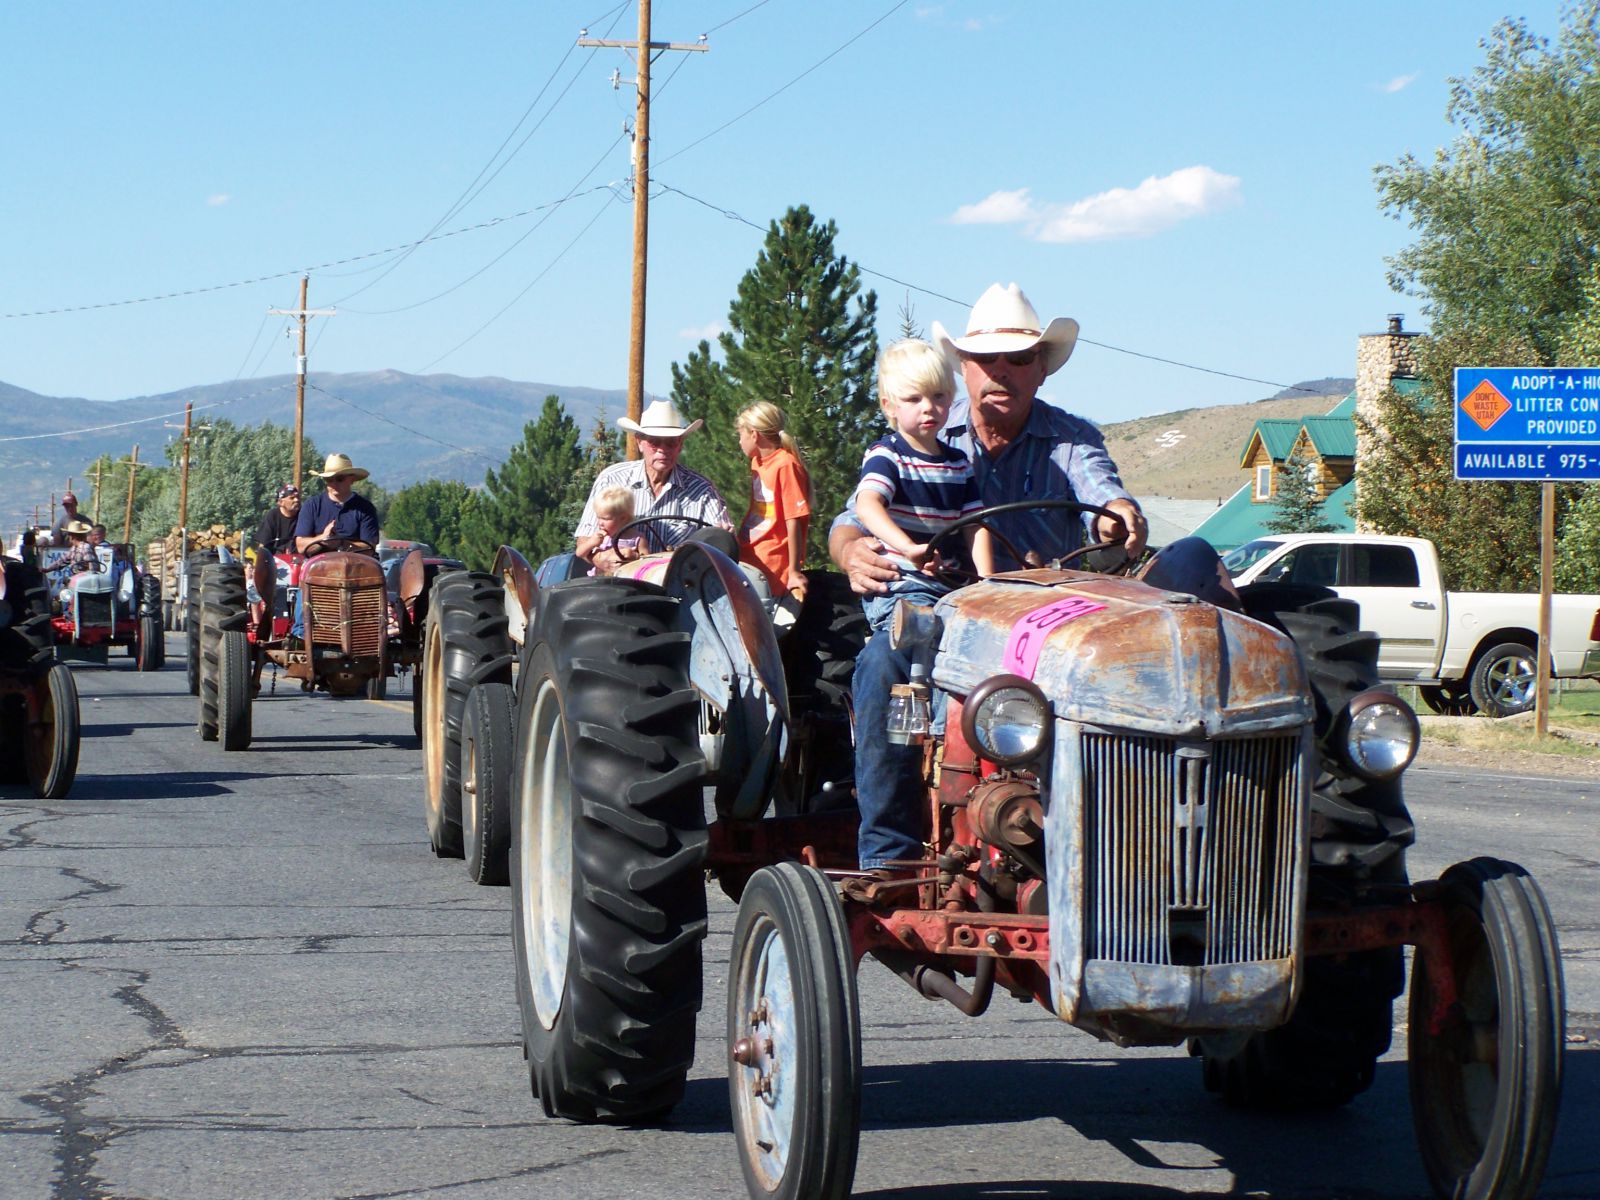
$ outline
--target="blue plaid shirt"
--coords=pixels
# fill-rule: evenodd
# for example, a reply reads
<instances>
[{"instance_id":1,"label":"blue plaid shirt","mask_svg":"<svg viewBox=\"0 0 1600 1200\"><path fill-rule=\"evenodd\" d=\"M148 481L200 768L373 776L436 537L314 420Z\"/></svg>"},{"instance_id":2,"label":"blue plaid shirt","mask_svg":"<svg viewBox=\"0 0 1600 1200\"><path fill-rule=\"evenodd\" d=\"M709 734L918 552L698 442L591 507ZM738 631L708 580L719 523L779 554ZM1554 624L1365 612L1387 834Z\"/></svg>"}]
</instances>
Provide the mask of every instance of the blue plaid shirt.
<instances>
[{"instance_id":1,"label":"blue plaid shirt","mask_svg":"<svg viewBox=\"0 0 1600 1200\"><path fill-rule=\"evenodd\" d=\"M965 398L955 401L940 439L965 452L971 461L984 507L1023 500L1071 500L1103 506L1114 499L1133 500L1120 478L1099 431L1090 423L1036 397L1022 432L995 455L986 452L969 425L969 403ZM1004 514L992 520L991 526L1023 552L1034 550L1047 562L1083 545L1092 513L1079 520L1062 510L1036 510ZM997 539L994 548L998 570L1017 568ZM852 508L835 521L857 524Z\"/></svg>"}]
</instances>

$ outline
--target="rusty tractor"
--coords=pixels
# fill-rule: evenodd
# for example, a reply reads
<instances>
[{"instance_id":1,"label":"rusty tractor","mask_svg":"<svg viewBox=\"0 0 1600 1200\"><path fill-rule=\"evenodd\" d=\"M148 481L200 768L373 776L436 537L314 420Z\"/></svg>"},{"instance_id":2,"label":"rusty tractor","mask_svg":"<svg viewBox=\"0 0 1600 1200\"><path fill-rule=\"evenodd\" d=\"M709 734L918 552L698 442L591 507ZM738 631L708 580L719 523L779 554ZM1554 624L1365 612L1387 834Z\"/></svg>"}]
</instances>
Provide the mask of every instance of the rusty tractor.
<instances>
[{"instance_id":1,"label":"rusty tractor","mask_svg":"<svg viewBox=\"0 0 1600 1200\"><path fill-rule=\"evenodd\" d=\"M503 549L494 572L518 671L507 689L505 643L492 654L495 704L512 710L513 747L500 780L477 779L507 812L516 978L531 1085L547 1115L588 1122L658 1119L680 1100L693 1057L709 875L738 903L731 954L725 1049L739 1160L752 1198L848 1196L857 1158L861 1056L857 969L869 954L920 993L978 1016L997 992L1036 1002L1074 1027L1121 1046L1187 1046L1204 1086L1237 1107L1327 1109L1364 1092L1388 1046L1411 945L1410 1075L1416 1134L1435 1191L1458 1200L1522 1200L1536 1193L1550 1146L1562 1072L1563 988L1555 929L1538 884L1516 865L1481 857L1414 884L1404 866L1413 831L1399 782L1420 736L1414 713L1376 680L1376 638L1360 631L1356 606L1319 589L1249 588L1238 611L1064 561L958 586L930 609L901 604L892 634L912 673L889 703L889 727L852 733L902 742L921 773L923 854L884 873L858 871L851 768L838 750L852 710L838 683L843 655L817 631L850 629L839 586L814 586L794 632L781 638L750 576L712 547L686 543L651 579L585 578L540 588L520 555ZM1087 506L1047 500L1074 520ZM474 600L488 621L494 596Z\"/></svg>"},{"instance_id":2,"label":"rusty tractor","mask_svg":"<svg viewBox=\"0 0 1600 1200\"><path fill-rule=\"evenodd\" d=\"M60 799L68 794L76 774L80 743L78 698L70 668L56 661L49 596L44 578L34 563L5 558L0 583L0 783L24 783L41 799Z\"/></svg>"},{"instance_id":3,"label":"rusty tractor","mask_svg":"<svg viewBox=\"0 0 1600 1200\"><path fill-rule=\"evenodd\" d=\"M419 662L430 572L419 551L409 555L397 572L398 603L391 611L385 577L372 546L354 539L309 544L303 556L258 555L252 567L254 589L259 599L252 609L242 561L209 561L209 554L195 555L196 583L191 592L191 689L199 698L198 733L228 751L247 749L253 737L252 702L267 664L300 684L303 691L381 699L396 668ZM303 615L303 635L292 635L293 606L284 602L286 591L297 592Z\"/></svg>"}]
</instances>

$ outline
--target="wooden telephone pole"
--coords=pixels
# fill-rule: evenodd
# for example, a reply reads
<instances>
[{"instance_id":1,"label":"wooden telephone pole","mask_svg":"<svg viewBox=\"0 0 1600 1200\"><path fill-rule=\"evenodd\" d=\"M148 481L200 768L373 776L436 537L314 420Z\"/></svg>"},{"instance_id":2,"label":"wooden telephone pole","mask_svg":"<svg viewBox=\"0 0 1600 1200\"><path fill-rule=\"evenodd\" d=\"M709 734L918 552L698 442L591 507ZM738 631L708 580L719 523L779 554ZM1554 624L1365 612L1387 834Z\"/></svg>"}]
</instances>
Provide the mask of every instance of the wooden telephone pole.
<instances>
[{"instance_id":1,"label":"wooden telephone pole","mask_svg":"<svg viewBox=\"0 0 1600 1200\"><path fill-rule=\"evenodd\" d=\"M131 537L132 520L136 486L137 470L150 464L142 464L138 462L139 445L133 444L131 458L120 464L128 466L128 487L126 503L124 527L121 542L128 543Z\"/></svg>"},{"instance_id":2,"label":"wooden telephone pole","mask_svg":"<svg viewBox=\"0 0 1600 1200\"><path fill-rule=\"evenodd\" d=\"M651 0L639 0L638 40L591 39L580 35L578 46L626 48L636 50L636 109L633 146L634 184L634 214L632 296L628 390L628 417L636 423L642 414L648 229L650 67L653 60L652 51L707 52L704 36L699 43L651 42ZM632 434L627 438L627 457L636 458L639 454Z\"/></svg>"},{"instance_id":3,"label":"wooden telephone pole","mask_svg":"<svg viewBox=\"0 0 1600 1200\"><path fill-rule=\"evenodd\" d=\"M303 276L300 287L299 307L295 310L268 309L270 315L284 315L296 317L298 322L297 386L294 435L292 481L298 488L302 482L302 447L307 359L306 334L308 317L336 315L336 309L312 310L307 309L308 276Z\"/></svg>"},{"instance_id":4,"label":"wooden telephone pole","mask_svg":"<svg viewBox=\"0 0 1600 1200\"><path fill-rule=\"evenodd\" d=\"M98 524L99 522L103 467L102 461L97 458L94 469L85 473L93 476L95 483L92 523Z\"/></svg>"}]
</instances>

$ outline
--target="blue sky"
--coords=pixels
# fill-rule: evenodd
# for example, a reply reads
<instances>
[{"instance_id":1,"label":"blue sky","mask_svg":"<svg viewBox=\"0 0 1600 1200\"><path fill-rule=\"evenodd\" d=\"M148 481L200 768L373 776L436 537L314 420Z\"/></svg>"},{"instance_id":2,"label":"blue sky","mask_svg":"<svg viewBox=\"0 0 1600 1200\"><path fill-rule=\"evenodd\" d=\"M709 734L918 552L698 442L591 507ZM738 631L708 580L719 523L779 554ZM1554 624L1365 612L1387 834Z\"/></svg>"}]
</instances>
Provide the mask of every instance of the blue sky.
<instances>
[{"instance_id":1,"label":"blue sky","mask_svg":"<svg viewBox=\"0 0 1600 1200\"><path fill-rule=\"evenodd\" d=\"M1405 225L1378 212L1371 168L1448 142L1448 82L1483 61L1478 43L1507 14L1554 38L1558 3L1137 3L887 0L655 0L654 37L687 42L707 31L709 54L665 54L656 62L646 389L666 393L672 364L717 328L770 220L798 202L838 224L838 250L874 274L883 336L894 337L908 296L918 323L964 327L966 306L991 282L1019 281L1045 317L1077 317L1084 340L1046 394L1097 422L1262 397L1297 379L1354 374L1355 339L1396 310L1423 328L1420 299L1390 292L1383 259L1409 241ZM575 49L577 35L635 37L636 8L606 3L340 3L306 7L153 2L0 5L1 78L0 314L85 310L0 318L0 381L48 394L114 399L292 370L292 345L270 307L294 307L300 269L311 266L310 305L340 309L312 326L311 370L488 374L560 385L626 386L632 214L627 198L633 63L624 51ZM1273 382L1246 382L1121 353L1121 349ZM433 232L445 234L403 257L378 254ZM190 289L213 289L183 298L83 309Z\"/></svg>"}]
</instances>

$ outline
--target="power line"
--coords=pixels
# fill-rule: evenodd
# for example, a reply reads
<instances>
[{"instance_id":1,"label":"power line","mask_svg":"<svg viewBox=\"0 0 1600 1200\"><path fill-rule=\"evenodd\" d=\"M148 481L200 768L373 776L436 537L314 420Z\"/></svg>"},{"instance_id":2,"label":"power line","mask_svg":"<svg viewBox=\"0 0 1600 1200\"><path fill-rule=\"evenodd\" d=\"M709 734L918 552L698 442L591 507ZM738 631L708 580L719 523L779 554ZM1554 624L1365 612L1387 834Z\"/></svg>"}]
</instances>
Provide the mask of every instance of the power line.
<instances>
[{"instance_id":1,"label":"power line","mask_svg":"<svg viewBox=\"0 0 1600 1200\"><path fill-rule=\"evenodd\" d=\"M1287 390L1318 394L1312 389L1216 369L1097 341L1080 335L1077 342L1119 353L1203 373L1276 387ZM883 279L918 293L964 307L971 308L971 303L870 268L858 262L856 266L864 274ZM733 210L726 209L672 186L656 181L661 190L679 195L727 218L744 224L763 233L766 229Z\"/></svg>"},{"instance_id":2,"label":"power line","mask_svg":"<svg viewBox=\"0 0 1600 1200\"><path fill-rule=\"evenodd\" d=\"M910 0L898 0L887 11L820 60L741 113L699 138L660 160L656 165L663 165L697 146L753 113L835 57L906 5Z\"/></svg>"},{"instance_id":3,"label":"power line","mask_svg":"<svg viewBox=\"0 0 1600 1200\"><path fill-rule=\"evenodd\" d=\"M711 27L705 31L707 35L725 27L764 6L769 0L759 0L759 2L717 25Z\"/></svg>"},{"instance_id":4,"label":"power line","mask_svg":"<svg viewBox=\"0 0 1600 1200\"><path fill-rule=\"evenodd\" d=\"M519 292L502 308L465 338L450 349L416 370L415 374L422 374L472 341L522 299L577 243L609 208L616 198L611 194L590 220L566 246Z\"/></svg>"},{"instance_id":5,"label":"power line","mask_svg":"<svg viewBox=\"0 0 1600 1200\"><path fill-rule=\"evenodd\" d=\"M408 426L329 391L314 383L308 383L308 388L343 404L356 411L400 429L408 433L465 455L481 459L492 464L499 460L477 451L458 446Z\"/></svg>"},{"instance_id":6,"label":"power line","mask_svg":"<svg viewBox=\"0 0 1600 1200\"><path fill-rule=\"evenodd\" d=\"M184 409L126 421L70 430L28 435L16 435L0 437L0 443L6 443L67 437L121 428L184 416ZM292 384L287 382L253 392L197 406L192 411L203 411L222 407L289 388Z\"/></svg>"}]
</instances>

